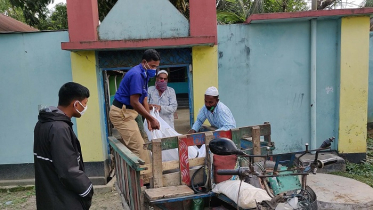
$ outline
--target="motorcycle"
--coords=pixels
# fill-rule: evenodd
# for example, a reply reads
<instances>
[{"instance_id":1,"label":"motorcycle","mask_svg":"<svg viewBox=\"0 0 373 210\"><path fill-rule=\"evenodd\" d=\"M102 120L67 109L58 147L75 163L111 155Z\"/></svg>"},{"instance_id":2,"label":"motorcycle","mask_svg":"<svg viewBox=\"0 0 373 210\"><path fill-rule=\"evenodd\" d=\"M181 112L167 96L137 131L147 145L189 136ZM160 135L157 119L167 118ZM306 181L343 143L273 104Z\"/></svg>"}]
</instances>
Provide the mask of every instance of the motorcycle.
<instances>
[{"instance_id":1,"label":"motorcycle","mask_svg":"<svg viewBox=\"0 0 373 210\"><path fill-rule=\"evenodd\" d=\"M307 176L311 173L316 174L318 169L337 162L337 159L319 160L318 158L320 153L327 152L337 152L330 149L331 144L335 138L333 137L325 140L318 149L310 150L308 144L305 145L306 149L304 151L276 154L270 154L270 149L267 148L267 155L250 155L241 150L237 149L236 145L230 139L224 138L220 138L212 140L209 145L210 150L213 154L220 155L236 155L247 163L247 167L240 167L236 169L221 169L217 171L217 175L227 175L238 176L239 179L259 188L264 189L272 199L259 202L256 203L256 209L266 210L289 209L317 210L317 197L314 191L307 184ZM300 158L306 154L315 154L314 160L308 163L301 163ZM234 201L222 197L225 201L239 209L238 205L239 201ZM263 160L254 162L259 158ZM239 194L237 198L239 199Z\"/></svg>"}]
</instances>

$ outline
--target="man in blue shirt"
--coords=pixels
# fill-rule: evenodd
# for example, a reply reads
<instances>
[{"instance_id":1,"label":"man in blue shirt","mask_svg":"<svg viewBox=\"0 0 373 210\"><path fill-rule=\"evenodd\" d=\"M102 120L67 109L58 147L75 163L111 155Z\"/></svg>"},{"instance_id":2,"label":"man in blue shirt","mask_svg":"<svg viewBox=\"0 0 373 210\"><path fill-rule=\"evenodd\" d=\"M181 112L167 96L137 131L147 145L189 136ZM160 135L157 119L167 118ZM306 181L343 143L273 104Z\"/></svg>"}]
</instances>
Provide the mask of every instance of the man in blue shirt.
<instances>
[{"instance_id":1,"label":"man in blue shirt","mask_svg":"<svg viewBox=\"0 0 373 210\"><path fill-rule=\"evenodd\" d=\"M128 71L122 80L114 98L113 104L110 109L109 116L112 123L119 132L122 138L124 145L139 157L147 163L150 163L150 153L146 150L143 149L143 144L145 143L140 131L138 122L142 122L141 116L145 117L148 122L149 129L159 129L159 122L149 114L149 108L147 96L148 84L149 79L156 75L156 69L160 63L160 55L155 49L149 49L144 52L141 63Z\"/></svg>"},{"instance_id":2,"label":"man in blue shirt","mask_svg":"<svg viewBox=\"0 0 373 210\"><path fill-rule=\"evenodd\" d=\"M219 131L220 130L229 130L236 127L236 123L234 118L229 108L221 102L219 100L219 94L217 88L212 86L207 89L205 93L205 106L200 109L197 119L192 128L188 133L195 133L200 131L215 130ZM212 127L203 125L203 124L207 118Z\"/></svg>"}]
</instances>

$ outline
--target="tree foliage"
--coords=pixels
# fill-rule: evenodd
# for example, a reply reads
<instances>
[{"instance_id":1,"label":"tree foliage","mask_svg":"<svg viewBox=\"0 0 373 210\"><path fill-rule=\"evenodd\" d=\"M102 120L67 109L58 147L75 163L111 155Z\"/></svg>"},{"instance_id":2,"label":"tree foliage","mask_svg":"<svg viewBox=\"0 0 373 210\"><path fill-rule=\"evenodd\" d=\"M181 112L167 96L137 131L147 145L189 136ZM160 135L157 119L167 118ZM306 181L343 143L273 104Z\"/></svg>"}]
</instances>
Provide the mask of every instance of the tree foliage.
<instances>
[{"instance_id":1,"label":"tree foliage","mask_svg":"<svg viewBox=\"0 0 373 210\"><path fill-rule=\"evenodd\" d=\"M10 4L9 0L0 0L0 13L1 13L5 15L13 18L17 20L26 23L25 18L24 18L22 9L15 7Z\"/></svg>"},{"instance_id":2,"label":"tree foliage","mask_svg":"<svg viewBox=\"0 0 373 210\"><path fill-rule=\"evenodd\" d=\"M67 12L66 4L60 3L55 6L53 11L49 12L51 13L50 15L48 14L47 18L43 20L40 21L38 26L39 30L57 30L68 29Z\"/></svg>"},{"instance_id":3,"label":"tree foliage","mask_svg":"<svg viewBox=\"0 0 373 210\"><path fill-rule=\"evenodd\" d=\"M9 0L10 4L14 7L20 8L23 12L23 15L25 19L25 21L28 25L36 27L40 24L41 21L46 20L49 11L47 7L49 4L54 2L54 0Z\"/></svg>"},{"instance_id":4,"label":"tree foliage","mask_svg":"<svg viewBox=\"0 0 373 210\"><path fill-rule=\"evenodd\" d=\"M52 30L67 29L67 22L66 5L57 5L54 12L49 11L47 7L49 4L54 2L54 0L0 0L0 12L42 30ZM218 23L223 24L229 24L245 22L248 16L252 14L259 13L287 12L305 11L310 9L307 5L307 0L216 0L217 4L217 13ZM99 20L102 22L109 12L118 0L98 0ZM189 0L168 0L187 18L189 18ZM317 10L329 9L333 9L333 6L340 2L342 0L317 0ZM362 6L369 7L373 7L373 0L366 0Z\"/></svg>"},{"instance_id":5,"label":"tree foliage","mask_svg":"<svg viewBox=\"0 0 373 210\"><path fill-rule=\"evenodd\" d=\"M60 29L67 28L67 18L65 22L59 18L64 17L64 12L56 8L57 13L55 19L53 19L53 13L51 14L47 7L50 4L54 2L54 0L0 0L0 2L5 2L8 4L0 4L8 9L10 8L17 9L17 14L18 15L16 19L26 23L31 26L38 28L42 30L54 29L55 28ZM102 21L113 7L118 0L98 0L99 20ZM169 0L185 17L189 18L189 0ZM53 23L59 24L57 26L53 26ZM9 16L14 17L16 16L14 13L13 16L9 15Z\"/></svg>"},{"instance_id":6,"label":"tree foliage","mask_svg":"<svg viewBox=\"0 0 373 210\"><path fill-rule=\"evenodd\" d=\"M252 14L261 13L286 12L304 11L309 9L306 2L303 0L220 0L217 9L217 16L219 24L229 24L240 23L245 22L248 16Z\"/></svg>"}]
</instances>

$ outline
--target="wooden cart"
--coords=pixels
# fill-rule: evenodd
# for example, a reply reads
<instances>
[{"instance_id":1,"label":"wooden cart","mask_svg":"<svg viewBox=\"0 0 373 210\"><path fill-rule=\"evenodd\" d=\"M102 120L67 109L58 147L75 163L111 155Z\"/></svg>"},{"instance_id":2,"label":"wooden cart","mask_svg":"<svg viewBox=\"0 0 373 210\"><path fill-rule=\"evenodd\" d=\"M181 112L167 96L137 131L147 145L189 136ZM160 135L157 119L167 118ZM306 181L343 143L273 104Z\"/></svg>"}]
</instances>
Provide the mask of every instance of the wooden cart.
<instances>
[{"instance_id":1,"label":"wooden cart","mask_svg":"<svg viewBox=\"0 0 373 210\"><path fill-rule=\"evenodd\" d=\"M124 208L133 210L148 209L150 205L154 208L168 209L165 204L175 202L183 203L184 209L189 208L191 200L201 198L215 196L211 191L211 187L214 182L214 178L210 151L208 145L212 139L224 137L232 139L237 146L244 149L251 148L247 153L258 154L265 154L267 147L275 148L271 140L271 125L267 122L262 125L243 127L225 131L206 132L167 138L157 139L143 146L152 152L152 163L147 165L114 137L110 136L109 141L114 153L117 183L116 186L121 195ZM191 187L191 177L199 167L204 167L204 170L207 192L195 194ZM206 157L189 159L188 156L188 146L199 145L206 144ZM178 147L179 156L179 160L175 161L162 162L162 150L173 149ZM203 173L197 173L195 179L197 183L202 182L203 178ZM150 177L150 188L145 187L143 181L145 177ZM261 142L261 136L264 137Z\"/></svg>"}]
</instances>

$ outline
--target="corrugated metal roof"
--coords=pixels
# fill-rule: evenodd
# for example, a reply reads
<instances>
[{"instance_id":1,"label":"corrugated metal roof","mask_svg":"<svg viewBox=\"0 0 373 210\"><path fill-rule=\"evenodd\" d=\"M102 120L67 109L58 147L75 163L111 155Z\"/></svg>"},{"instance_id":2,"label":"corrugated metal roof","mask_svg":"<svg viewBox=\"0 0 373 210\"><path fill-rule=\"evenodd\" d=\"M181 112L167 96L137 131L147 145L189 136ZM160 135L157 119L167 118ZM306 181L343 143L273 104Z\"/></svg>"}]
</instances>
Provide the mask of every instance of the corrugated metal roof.
<instances>
[{"instance_id":1,"label":"corrugated metal roof","mask_svg":"<svg viewBox=\"0 0 373 210\"><path fill-rule=\"evenodd\" d=\"M38 31L38 30L26 24L12 18L2 14L0 14L0 33L3 32L29 32Z\"/></svg>"}]
</instances>

